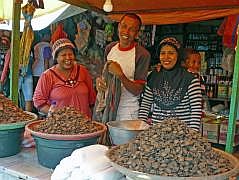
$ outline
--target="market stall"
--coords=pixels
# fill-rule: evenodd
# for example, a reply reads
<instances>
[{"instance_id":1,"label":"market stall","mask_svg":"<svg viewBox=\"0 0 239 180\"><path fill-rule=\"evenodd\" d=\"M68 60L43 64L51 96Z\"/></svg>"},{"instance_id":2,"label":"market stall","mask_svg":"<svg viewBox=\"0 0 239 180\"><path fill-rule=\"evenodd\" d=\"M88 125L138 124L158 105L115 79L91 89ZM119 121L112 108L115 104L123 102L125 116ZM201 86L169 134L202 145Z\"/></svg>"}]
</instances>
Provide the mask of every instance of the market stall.
<instances>
[{"instance_id":1,"label":"market stall","mask_svg":"<svg viewBox=\"0 0 239 180\"><path fill-rule=\"evenodd\" d=\"M203 1L198 1L196 4L194 1L190 1L184 2L178 1L167 3L169 2L159 1L147 2L141 1L136 3L133 1L127 2L127 7L125 6L125 2L112 1L111 4L114 9L110 12L106 14L114 20L119 20L119 17L125 12L135 12L139 14L142 18L144 24L170 24L190 22L204 20L213 19L230 15L239 13L238 2L232 1L220 1L222 2L214 1L207 2ZM236 79L238 73L237 70L238 65L235 64L234 78L233 83L233 89L231 105L229 126L227 146L227 151L232 152L233 133L235 124L237 104L236 105L237 95L237 89L238 79ZM104 1L89 1L65 0L67 3L93 10L100 12L103 12ZM17 100L16 96L17 92L13 91L17 88L12 88L12 98ZM11 82L16 82L17 76L18 75L14 74ZM12 29L17 32L18 26L16 21L16 27ZM13 42L18 40L18 37L14 38L14 32L13 34ZM12 69L16 67L13 62ZM17 1L13 4L17 6ZM14 49L18 49L16 45ZM17 60L12 61L17 63ZM16 18L19 16L13 16Z\"/></svg>"},{"instance_id":2,"label":"market stall","mask_svg":"<svg viewBox=\"0 0 239 180\"><path fill-rule=\"evenodd\" d=\"M185 1L184 0L178 1L164 1L160 0L154 1L149 2L144 0L136 1L124 1L110 0L104 1L90 0L63 0L65 2L89 9L104 13L107 12L106 14L111 18L118 21L122 14L126 12L132 12L136 13L140 15L144 24L171 24L191 22L212 19L223 17L239 13L239 2L233 1L234 0L226 1L206 1L200 0L196 2L191 0ZM238 55L239 57L238 50L237 48L236 55L235 65L233 77L233 88L231 98L229 124L226 147L226 151L232 153L233 149L234 134L237 110L238 102L237 104L238 94L238 85L239 81L238 76L239 72Z\"/></svg>"},{"instance_id":3,"label":"market stall","mask_svg":"<svg viewBox=\"0 0 239 180\"><path fill-rule=\"evenodd\" d=\"M120 5L120 2L112 2L113 6L113 12L108 16L117 21L120 14L126 12L135 12L141 15L142 19L145 24L171 24L180 22L189 22L210 19L212 19L229 15L239 13L239 8L238 10L239 3L233 1L231 2L219 2L204 4L208 2L198 2L197 7L193 2L183 3L179 1L172 3L168 4L165 2L159 2L145 3L141 3L137 1L137 4L143 5L144 7L142 11L138 9L135 8L135 4L131 4L129 1L129 7L127 4L129 11L125 9L125 4ZM238 77L239 69L238 59L239 59L238 49L237 48L236 57L236 61L234 70L233 89L231 97L231 105L229 121L229 126L227 138L226 151L230 153L232 152L233 135L235 130L236 112L238 104L237 105L238 93L238 85L239 81ZM97 2L90 4L88 0L86 4L82 1L69 1L69 3L77 5L82 7L100 11L102 7L104 2ZM149 5L149 7L145 7L145 4ZM193 11L194 16L190 16ZM184 7L179 8L181 4ZM218 4L222 4L219 7ZM150 8L154 6L154 9ZM153 16L156 19L152 19ZM156 6L159 5L159 7ZM14 68L14 66L11 67Z\"/></svg>"}]
</instances>

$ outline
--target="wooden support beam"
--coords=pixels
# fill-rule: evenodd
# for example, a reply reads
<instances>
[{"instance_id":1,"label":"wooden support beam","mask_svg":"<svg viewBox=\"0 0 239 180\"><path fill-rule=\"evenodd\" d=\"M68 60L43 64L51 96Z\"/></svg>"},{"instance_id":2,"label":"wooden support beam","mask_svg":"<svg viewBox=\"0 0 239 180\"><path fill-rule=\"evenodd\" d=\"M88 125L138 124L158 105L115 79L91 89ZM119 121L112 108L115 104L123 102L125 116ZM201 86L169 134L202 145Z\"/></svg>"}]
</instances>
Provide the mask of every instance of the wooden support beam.
<instances>
[{"instance_id":1,"label":"wooden support beam","mask_svg":"<svg viewBox=\"0 0 239 180\"><path fill-rule=\"evenodd\" d=\"M13 3L13 12L12 17L13 23L12 27L11 46L11 59L10 78L10 97L17 106L18 104L18 87L19 69L19 56L20 38L20 21L21 9L21 5L22 1L20 0L14 0Z\"/></svg>"}]
</instances>

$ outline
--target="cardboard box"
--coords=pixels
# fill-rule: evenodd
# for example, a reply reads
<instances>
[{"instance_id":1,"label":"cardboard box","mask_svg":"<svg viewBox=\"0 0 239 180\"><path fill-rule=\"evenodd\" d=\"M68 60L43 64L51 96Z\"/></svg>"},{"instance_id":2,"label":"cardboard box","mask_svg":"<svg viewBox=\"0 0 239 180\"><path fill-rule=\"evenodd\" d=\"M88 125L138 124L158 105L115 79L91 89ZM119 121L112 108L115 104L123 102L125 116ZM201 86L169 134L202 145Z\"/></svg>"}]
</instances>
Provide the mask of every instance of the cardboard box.
<instances>
[{"instance_id":1,"label":"cardboard box","mask_svg":"<svg viewBox=\"0 0 239 180\"><path fill-rule=\"evenodd\" d=\"M225 145L226 143L227 137L227 133L225 132L220 132L219 140L219 144ZM233 146L235 146L239 145L239 135L235 135L234 138Z\"/></svg>"},{"instance_id":2,"label":"cardboard box","mask_svg":"<svg viewBox=\"0 0 239 180\"><path fill-rule=\"evenodd\" d=\"M220 127L219 143L220 144L221 144L225 145L226 143L227 134L228 124L228 120L225 120L221 122ZM239 121L236 121L236 125L235 130L234 139L233 146L235 146L239 145Z\"/></svg>"},{"instance_id":3,"label":"cardboard box","mask_svg":"<svg viewBox=\"0 0 239 180\"><path fill-rule=\"evenodd\" d=\"M203 137L207 138L209 142L216 143L220 142L219 141L220 124L220 122L215 120L210 119L207 121L203 122Z\"/></svg>"},{"instance_id":4,"label":"cardboard box","mask_svg":"<svg viewBox=\"0 0 239 180\"><path fill-rule=\"evenodd\" d=\"M209 122L207 121L212 121L216 119L216 117L212 117L207 115L205 116L201 119L200 133L201 131L202 137L203 135L203 127L204 123Z\"/></svg>"},{"instance_id":5,"label":"cardboard box","mask_svg":"<svg viewBox=\"0 0 239 180\"><path fill-rule=\"evenodd\" d=\"M220 130L220 132L227 132L228 126L228 120L223 120L225 121L221 121ZM237 119L236 124L235 131L235 135L238 135L239 133L239 122Z\"/></svg>"}]
</instances>

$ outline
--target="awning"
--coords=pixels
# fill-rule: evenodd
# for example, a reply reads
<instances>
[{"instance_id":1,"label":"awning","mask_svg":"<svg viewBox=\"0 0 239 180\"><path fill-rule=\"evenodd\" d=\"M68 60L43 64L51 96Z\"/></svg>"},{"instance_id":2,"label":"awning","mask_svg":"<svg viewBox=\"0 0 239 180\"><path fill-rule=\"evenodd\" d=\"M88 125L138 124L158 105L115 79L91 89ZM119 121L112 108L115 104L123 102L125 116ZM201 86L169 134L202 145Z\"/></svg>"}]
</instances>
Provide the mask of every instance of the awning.
<instances>
[{"instance_id":1,"label":"awning","mask_svg":"<svg viewBox=\"0 0 239 180\"><path fill-rule=\"evenodd\" d=\"M33 19L31 20L31 24L33 28L33 30L39 30L43 29L51 24L59 21L69 17L83 12L87 10L73 5L68 4L64 2L56 0L46 0L48 1L44 1L44 3L45 9L36 9ZM13 29L12 28L12 15L11 17L13 0L9 1L10 0L0 0L0 29L9 30ZM24 24L24 20L22 15L21 17L20 26L20 31L23 31ZM22 6L24 6L27 2L28 1L24 0Z\"/></svg>"},{"instance_id":2,"label":"awning","mask_svg":"<svg viewBox=\"0 0 239 180\"><path fill-rule=\"evenodd\" d=\"M113 10L107 14L103 10L103 6L106 0L63 0L63 1L77 6L104 13L108 15L112 19L118 21L121 16L125 13L131 12L139 14L144 24L168 24L187 23L189 22L206 20L219 18L230 15L239 13L239 0L111 0L113 6Z\"/></svg>"}]
</instances>

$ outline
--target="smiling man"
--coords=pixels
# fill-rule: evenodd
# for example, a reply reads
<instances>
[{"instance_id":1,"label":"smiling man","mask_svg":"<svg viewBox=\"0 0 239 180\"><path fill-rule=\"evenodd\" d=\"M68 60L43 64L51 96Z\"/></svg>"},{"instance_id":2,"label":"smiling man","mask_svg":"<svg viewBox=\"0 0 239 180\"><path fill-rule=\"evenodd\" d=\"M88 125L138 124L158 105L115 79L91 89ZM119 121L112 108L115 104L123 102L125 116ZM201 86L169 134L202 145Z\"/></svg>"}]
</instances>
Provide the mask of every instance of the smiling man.
<instances>
[{"instance_id":1,"label":"smiling man","mask_svg":"<svg viewBox=\"0 0 239 180\"><path fill-rule=\"evenodd\" d=\"M105 50L105 59L107 63L107 71L116 78L116 81L120 81L121 87L114 86L118 82L111 83L105 81L102 77L97 79L96 87L98 91L104 91L109 90L115 89L116 91L111 91L111 98L107 102L106 106L110 107L112 108L106 108L102 110L105 111L105 109L109 109L109 111L113 111L114 116L107 118L106 122L107 121L116 120L127 120L134 119L138 118L139 101L138 100L139 96L143 89L144 85L146 81L147 74L150 61L150 55L148 51L137 43L135 40L137 37L142 23L140 18L138 15L131 13L124 15L121 19L118 25L118 34L119 40L118 42L114 42L108 45ZM117 91L117 87L121 89ZM115 97L121 97L119 98L113 98Z\"/></svg>"}]
</instances>

